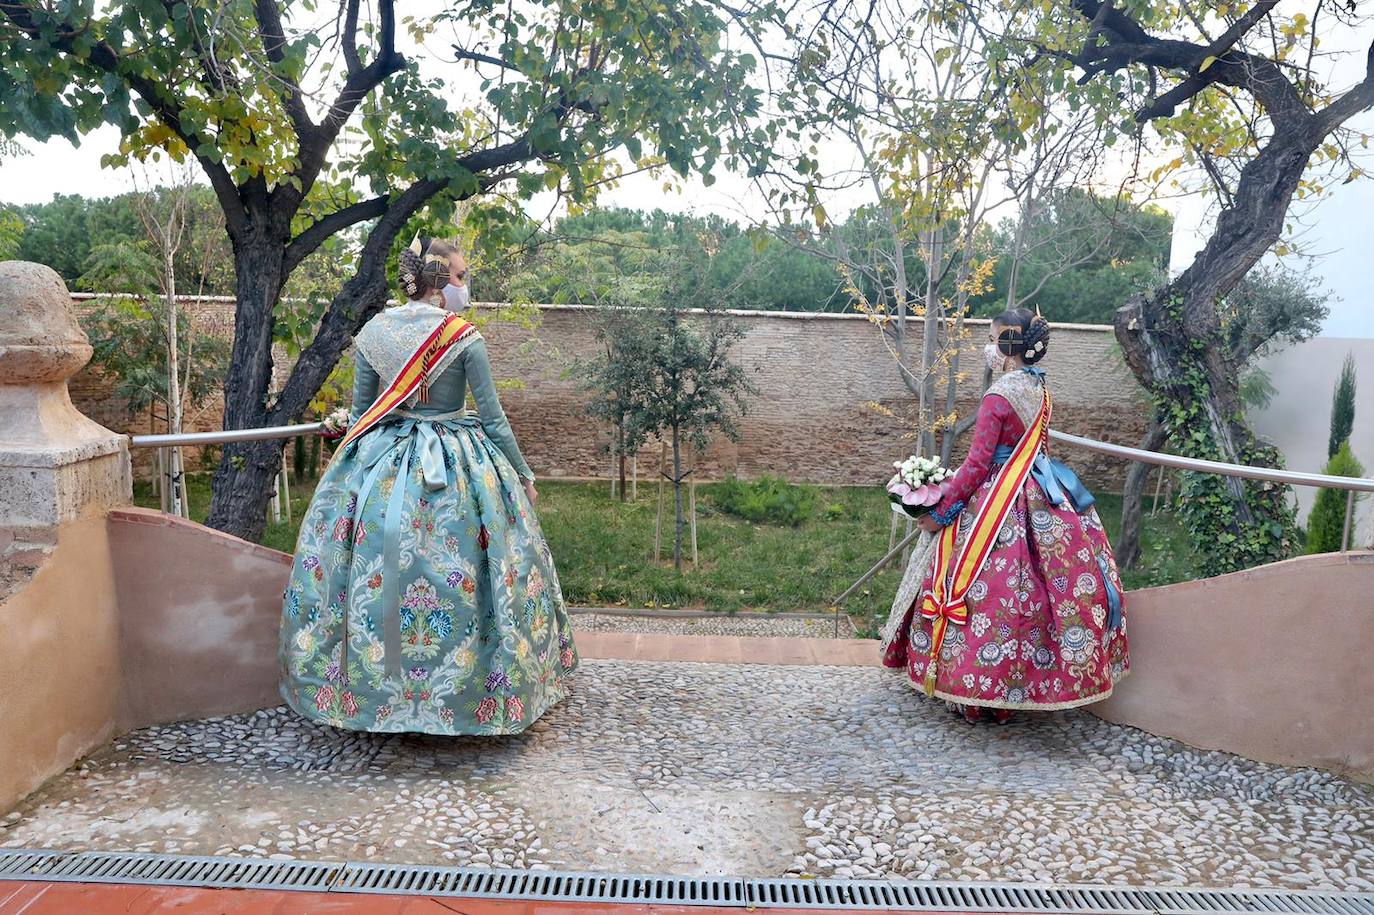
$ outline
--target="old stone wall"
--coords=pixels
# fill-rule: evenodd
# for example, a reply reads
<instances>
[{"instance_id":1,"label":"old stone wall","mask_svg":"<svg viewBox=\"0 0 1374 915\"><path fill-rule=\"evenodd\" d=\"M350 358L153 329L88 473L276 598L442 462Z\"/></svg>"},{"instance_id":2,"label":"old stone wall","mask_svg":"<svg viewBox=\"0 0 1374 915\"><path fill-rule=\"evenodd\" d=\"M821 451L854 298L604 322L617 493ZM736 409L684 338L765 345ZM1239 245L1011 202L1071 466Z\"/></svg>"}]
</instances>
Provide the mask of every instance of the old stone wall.
<instances>
[{"instance_id":1,"label":"old stone wall","mask_svg":"<svg viewBox=\"0 0 1374 915\"><path fill-rule=\"evenodd\" d=\"M740 426L739 442L716 441L703 456L702 478L780 474L794 480L847 484L879 482L890 474L890 463L915 449L901 418L914 403L878 330L862 316L765 312L738 314L747 332L736 352L759 390ZM503 392L503 403L535 473L551 477L606 477L612 472L611 458L603 451L611 433L582 415L583 395L569 366L596 353L590 310L579 306L544 307L541 325L534 334L495 322L484 331L497 376L522 385ZM1059 429L1112 442L1137 445L1147 422L1143 395L1119 356L1109 327L1062 325L1055 327L1050 352L1042 364L1050 376L1055 405L1054 424ZM956 407L962 415L975 408L981 393L982 345L986 340L986 322L975 323L961 363L973 369L961 387ZM1080 452L1067 456L1092 486L1119 492L1125 467L1111 459ZM640 478L653 479L659 454L652 448L640 458ZM908 345L920 348L919 330Z\"/></svg>"},{"instance_id":2,"label":"old stone wall","mask_svg":"<svg viewBox=\"0 0 1374 915\"><path fill-rule=\"evenodd\" d=\"M735 315L747 332L736 353L760 391L740 424L740 441L718 440L703 454L699 479L781 473L791 480L843 484L873 483L886 479L891 463L915 449L901 418L914 403L877 328L859 315L746 312ZM575 365L598 352L592 333L593 310L583 306L541 306L541 325L534 332L495 320L484 330L496 375L505 382L502 401L533 470L544 478L606 478L613 470L605 449L611 430L586 418ZM1129 445L1138 444L1146 419L1143 395L1119 357L1109 327L1057 324L1044 367L1050 375L1055 401L1055 427L1065 431ZM129 418L105 379L89 368L72 380L72 396L79 409L111 428L133 433L150 431L148 417ZM962 414L977 407L986 323L974 322L963 360L970 377L961 385L957 408ZM1093 487L1119 492L1125 466L1110 458L1078 452L1066 456ZM231 333L233 305L229 300L205 300L191 305L200 325ZM212 402L190 419L188 431L217 429L221 406ZM640 480L654 479L659 449L650 446L639 462ZM908 345L920 348L920 331L916 327ZM141 467L146 473L148 456L141 455Z\"/></svg>"}]
</instances>

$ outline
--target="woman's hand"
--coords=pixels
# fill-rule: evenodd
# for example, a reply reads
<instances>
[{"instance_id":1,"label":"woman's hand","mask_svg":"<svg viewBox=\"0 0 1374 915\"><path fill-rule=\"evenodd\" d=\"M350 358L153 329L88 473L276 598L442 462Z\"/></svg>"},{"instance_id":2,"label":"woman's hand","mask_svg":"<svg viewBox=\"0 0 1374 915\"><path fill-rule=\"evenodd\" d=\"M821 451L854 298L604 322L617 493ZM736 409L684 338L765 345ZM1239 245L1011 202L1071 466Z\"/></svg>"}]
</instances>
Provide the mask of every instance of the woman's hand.
<instances>
[{"instance_id":1,"label":"woman's hand","mask_svg":"<svg viewBox=\"0 0 1374 915\"><path fill-rule=\"evenodd\" d=\"M527 479L522 481L525 493L529 502L532 506L537 502L538 494L533 481Z\"/></svg>"},{"instance_id":2,"label":"woman's hand","mask_svg":"<svg viewBox=\"0 0 1374 915\"><path fill-rule=\"evenodd\" d=\"M321 434L324 438L332 440L344 437L350 425L350 417L348 411L340 409L330 414L323 420Z\"/></svg>"},{"instance_id":3,"label":"woman's hand","mask_svg":"<svg viewBox=\"0 0 1374 915\"><path fill-rule=\"evenodd\" d=\"M940 527L931 513L926 513L916 520L916 524L924 532L933 534L939 531Z\"/></svg>"}]
</instances>

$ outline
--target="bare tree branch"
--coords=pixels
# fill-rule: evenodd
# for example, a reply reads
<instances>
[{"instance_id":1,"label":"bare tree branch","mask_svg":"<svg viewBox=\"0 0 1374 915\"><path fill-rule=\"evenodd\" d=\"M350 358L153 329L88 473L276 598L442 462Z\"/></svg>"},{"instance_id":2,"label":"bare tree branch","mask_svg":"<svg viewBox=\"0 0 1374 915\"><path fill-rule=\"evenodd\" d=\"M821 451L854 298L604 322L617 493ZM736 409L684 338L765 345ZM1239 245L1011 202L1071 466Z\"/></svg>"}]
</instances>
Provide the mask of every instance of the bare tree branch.
<instances>
[{"instance_id":1,"label":"bare tree branch","mask_svg":"<svg viewBox=\"0 0 1374 915\"><path fill-rule=\"evenodd\" d=\"M277 0L255 0L254 13L265 54L273 66L280 68L285 62L286 37ZM283 87L287 112L299 137L308 137L316 128L307 111L299 85L284 72L275 74Z\"/></svg>"}]
</instances>

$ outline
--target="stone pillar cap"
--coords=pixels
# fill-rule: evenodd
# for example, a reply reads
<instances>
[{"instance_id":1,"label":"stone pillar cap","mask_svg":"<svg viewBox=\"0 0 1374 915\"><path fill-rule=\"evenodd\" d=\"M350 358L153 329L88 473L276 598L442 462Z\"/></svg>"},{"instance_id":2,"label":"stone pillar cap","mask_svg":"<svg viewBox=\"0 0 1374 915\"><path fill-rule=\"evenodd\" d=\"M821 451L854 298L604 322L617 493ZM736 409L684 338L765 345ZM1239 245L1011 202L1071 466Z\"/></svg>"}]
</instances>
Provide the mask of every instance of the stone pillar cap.
<instances>
[{"instance_id":1,"label":"stone pillar cap","mask_svg":"<svg viewBox=\"0 0 1374 915\"><path fill-rule=\"evenodd\" d=\"M93 350L75 315L69 293L61 277L48 266L22 261L2 261L0 265L0 385L19 385L60 382L70 378L90 360Z\"/></svg>"}]
</instances>

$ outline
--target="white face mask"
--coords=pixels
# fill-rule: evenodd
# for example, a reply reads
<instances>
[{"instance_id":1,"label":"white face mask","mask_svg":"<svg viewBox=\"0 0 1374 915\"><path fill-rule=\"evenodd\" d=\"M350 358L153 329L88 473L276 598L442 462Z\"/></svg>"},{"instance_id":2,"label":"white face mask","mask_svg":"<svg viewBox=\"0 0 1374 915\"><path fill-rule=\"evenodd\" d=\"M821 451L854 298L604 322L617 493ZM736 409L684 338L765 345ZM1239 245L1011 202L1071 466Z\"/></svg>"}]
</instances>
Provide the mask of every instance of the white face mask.
<instances>
[{"instance_id":1,"label":"white face mask","mask_svg":"<svg viewBox=\"0 0 1374 915\"><path fill-rule=\"evenodd\" d=\"M469 290L466 284L460 286L450 283L443 288L442 292L446 309L457 312L466 310L469 303Z\"/></svg>"},{"instance_id":2,"label":"white face mask","mask_svg":"<svg viewBox=\"0 0 1374 915\"><path fill-rule=\"evenodd\" d=\"M1004 365L1005 356L1001 353L996 344L990 343L985 345L984 350L985 360L989 370L996 372L1000 370Z\"/></svg>"}]
</instances>

